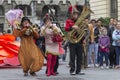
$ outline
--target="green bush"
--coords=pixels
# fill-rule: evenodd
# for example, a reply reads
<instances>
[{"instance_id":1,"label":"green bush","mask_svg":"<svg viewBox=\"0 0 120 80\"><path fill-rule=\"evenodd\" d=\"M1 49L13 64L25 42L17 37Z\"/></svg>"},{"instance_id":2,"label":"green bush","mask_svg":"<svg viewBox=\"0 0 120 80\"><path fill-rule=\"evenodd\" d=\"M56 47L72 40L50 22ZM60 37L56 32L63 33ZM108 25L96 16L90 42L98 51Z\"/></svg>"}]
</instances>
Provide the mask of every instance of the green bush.
<instances>
[{"instance_id":1,"label":"green bush","mask_svg":"<svg viewBox=\"0 0 120 80\"><path fill-rule=\"evenodd\" d=\"M110 19L110 17L106 17L106 18L101 17L101 18L98 19L102 21L102 25L106 27L110 26L109 25Z\"/></svg>"}]
</instances>

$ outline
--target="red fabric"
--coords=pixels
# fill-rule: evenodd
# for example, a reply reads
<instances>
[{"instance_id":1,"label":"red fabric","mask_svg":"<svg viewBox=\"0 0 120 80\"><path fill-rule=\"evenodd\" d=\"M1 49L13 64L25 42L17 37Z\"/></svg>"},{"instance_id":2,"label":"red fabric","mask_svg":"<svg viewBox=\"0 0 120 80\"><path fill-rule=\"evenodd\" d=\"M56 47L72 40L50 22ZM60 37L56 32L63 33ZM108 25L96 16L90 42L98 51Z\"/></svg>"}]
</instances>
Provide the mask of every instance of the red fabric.
<instances>
[{"instance_id":1,"label":"red fabric","mask_svg":"<svg viewBox=\"0 0 120 80\"><path fill-rule=\"evenodd\" d=\"M18 48L17 46L16 49L14 43L13 45L8 42L4 41L0 41L1 45L6 52L9 53L8 57L12 57L16 55L17 55L18 51L17 47Z\"/></svg>"},{"instance_id":2,"label":"red fabric","mask_svg":"<svg viewBox=\"0 0 120 80\"><path fill-rule=\"evenodd\" d=\"M53 55L52 56L52 60L51 63L52 61L51 68L51 73L52 75L56 75L55 71L54 73L54 69L56 62L57 56Z\"/></svg>"},{"instance_id":3,"label":"red fabric","mask_svg":"<svg viewBox=\"0 0 120 80\"><path fill-rule=\"evenodd\" d=\"M69 10L70 13L74 12L73 11L73 6L76 10L76 5L72 6L70 6L68 10Z\"/></svg>"},{"instance_id":4,"label":"red fabric","mask_svg":"<svg viewBox=\"0 0 120 80\"><path fill-rule=\"evenodd\" d=\"M14 65L12 66L20 65L19 61L18 60L18 52L20 45L20 43L16 42L15 41L15 37L13 35L9 34L4 34L6 35L1 35L0 38L0 66L2 66L2 64L6 65L4 64Z\"/></svg>"},{"instance_id":5,"label":"red fabric","mask_svg":"<svg viewBox=\"0 0 120 80\"><path fill-rule=\"evenodd\" d=\"M109 48L105 47L107 48L100 48L100 51L103 52L107 52L108 53L109 52Z\"/></svg>"},{"instance_id":6,"label":"red fabric","mask_svg":"<svg viewBox=\"0 0 120 80\"><path fill-rule=\"evenodd\" d=\"M47 54L47 76L50 76L51 74L51 66L52 54Z\"/></svg>"},{"instance_id":7,"label":"red fabric","mask_svg":"<svg viewBox=\"0 0 120 80\"><path fill-rule=\"evenodd\" d=\"M72 19L68 19L66 20L65 31L70 31L70 28L74 25L74 21Z\"/></svg>"},{"instance_id":8,"label":"red fabric","mask_svg":"<svg viewBox=\"0 0 120 80\"><path fill-rule=\"evenodd\" d=\"M7 64L9 64L15 66L20 65L18 58L18 56L15 56L11 58L7 58L3 61Z\"/></svg>"},{"instance_id":9,"label":"red fabric","mask_svg":"<svg viewBox=\"0 0 120 80\"><path fill-rule=\"evenodd\" d=\"M63 40L62 35L58 34L54 34L52 38L52 41L55 42L62 42Z\"/></svg>"},{"instance_id":10,"label":"red fabric","mask_svg":"<svg viewBox=\"0 0 120 80\"><path fill-rule=\"evenodd\" d=\"M2 39L6 41L15 41L15 37L13 35L9 34L3 34L5 35L0 35L0 39Z\"/></svg>"},{"instance_id":11,"label":"red fabric","mask_svg":"<svg viewBox=\"0 0 120 80\"><path fill-rule=\"evenodd\" d=\"M62 46L62 43L59 43L59 52L60 54L64 54L65 52L65 51Z\"/></svg>"},{"instance_id":12,"label":"red fabric","mask_svg":"<svg viewBox=\"0 0 120 80\"><path fill-rule=\"evenodd\" d=\"M73 9L71 5L69 8L69 12L72 13L72 9Z\"/></svg>"},{"instance_id":13,"label":"red fabric","mask_svg":"<svg viewBox=\"0 0 120 80\"><path fill-rule=\"evenodd\" d=\"M54 68L56 63L56 59L57 57L56 56L49 53L48 55L47 53L47 76L53 75L57 75L54 73Z\"/></svg>"},{"instance_id":14,"label":"red fabric","mask_svg":"<svg viewBox=\"0 0 120 80\"><path fill-rule=\"evenodd\" d=\"M0 64L4 63L3 60L0 60Z\"/></svg>"}]
</instances>

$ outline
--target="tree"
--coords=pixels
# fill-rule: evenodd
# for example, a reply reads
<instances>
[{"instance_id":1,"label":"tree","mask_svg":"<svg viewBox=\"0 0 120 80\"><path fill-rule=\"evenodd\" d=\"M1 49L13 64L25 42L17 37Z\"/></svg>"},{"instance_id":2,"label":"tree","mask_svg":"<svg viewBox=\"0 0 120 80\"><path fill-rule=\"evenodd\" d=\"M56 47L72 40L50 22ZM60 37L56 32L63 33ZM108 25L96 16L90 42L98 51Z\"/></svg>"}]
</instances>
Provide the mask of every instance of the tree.
<instances>
[{"instance_id":1,"label":"tree","mask_svg":"<svg viewBox=\"0 0 120 80\"><path fill-rule=\"evenodd\" d=\"M103 26L108 27L109 26L110 18L111 17L107 17L105 18L102 17L98 19L102 22L102 24Z\"/></svg>"}]
</instances>

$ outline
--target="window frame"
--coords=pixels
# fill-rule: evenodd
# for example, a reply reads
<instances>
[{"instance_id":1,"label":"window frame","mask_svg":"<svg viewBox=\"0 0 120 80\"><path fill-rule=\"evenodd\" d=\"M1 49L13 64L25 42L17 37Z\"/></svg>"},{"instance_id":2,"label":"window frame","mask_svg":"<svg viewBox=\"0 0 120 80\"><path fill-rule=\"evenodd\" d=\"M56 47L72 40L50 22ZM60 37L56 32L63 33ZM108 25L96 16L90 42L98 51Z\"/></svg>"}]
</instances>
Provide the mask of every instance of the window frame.
<instances>
[{"instance_id":1,"label":"window frame","mask_svg":"<svg viewBox=\"0 0 120 80\"><path fill-rule=\"evenodd\" d=\"M4 8L1 4L0 6L0 16L4 16L5 15Z\"/></svg>"},{"instance_id":2,"label":"window frame","mask_svg":"<svg viewBox=\"0 0 120 80\"><path fill-rule=\"evenodd\" d=\"M116 18L118 17L118 0L110 0L110 16Z\"/></svg>"},{"instance_id":3,"label":"window frame","mask_svg":"<svg viewBox=\"0 0 120 80\"><path fill-rule=\"evenodd\" d=\"M32 10L30 5L23 5L19 4L21 5L17 5L16 4L15 9L19 9L23 10L24 17L25 16L32 16Z\"/></svg>"}]
</instances>

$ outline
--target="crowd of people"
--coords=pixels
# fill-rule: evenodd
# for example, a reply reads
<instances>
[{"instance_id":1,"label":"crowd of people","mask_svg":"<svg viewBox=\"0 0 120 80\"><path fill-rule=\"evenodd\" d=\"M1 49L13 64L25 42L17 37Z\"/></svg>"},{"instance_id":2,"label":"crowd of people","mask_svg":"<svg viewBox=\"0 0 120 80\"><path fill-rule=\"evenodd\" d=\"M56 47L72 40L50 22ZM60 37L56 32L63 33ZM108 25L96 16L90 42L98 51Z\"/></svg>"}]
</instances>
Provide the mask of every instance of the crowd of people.
<instances>
[{"instance_id":1,"label":"crowd of people","mask_svg":"<svg viewBox=\"0 0 120 80\"><path fill-rule=\"evenodd\" d=\"M111 68L115 68L115 69L119 68L119 54L117 50L115 49L120 46L116 45L119 43L118 41L114 39L114 33L117 31L115 30L119 31L119 22L116 22L118 21L114 18L111 18L109 23L108 26L104 26L102 25L102 21L98 20L97 21L95 20L91 20L90 23L91 24L93 25L94 38L94 42L90 43L89 42L88 57L88 67L100 67L101 69L106 68L106 69ZM105 66L103 65L104 61L106 65Z\"/></svg>"}]
</instances>

